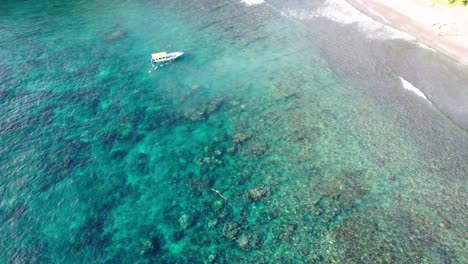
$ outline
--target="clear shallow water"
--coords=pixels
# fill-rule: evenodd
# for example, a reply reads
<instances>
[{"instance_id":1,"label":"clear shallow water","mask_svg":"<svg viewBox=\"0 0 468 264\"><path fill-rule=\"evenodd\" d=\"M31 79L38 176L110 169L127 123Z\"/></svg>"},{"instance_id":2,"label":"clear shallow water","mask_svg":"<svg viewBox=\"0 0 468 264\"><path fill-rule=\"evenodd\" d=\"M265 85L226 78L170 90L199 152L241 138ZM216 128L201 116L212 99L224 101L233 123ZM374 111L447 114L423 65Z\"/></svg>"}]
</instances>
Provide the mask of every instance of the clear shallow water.
<instances>
[{"instance_id":1,"label":"clear shallow water","mask_svg":"<svg viewBox=\"0 0 468 264\"><path fill-rule=\"evenodd\" d=\"M467 261L466 226L468 140L466 134L418 97L402 93L395 102L375 95L366 83L347 79L342 68L336 66L317 41L320 28L311 29L280 14L274 6L264 5L249 7L235 1L207 1L192 3L177 1L99 2L43 3L2 3L0 14L0 123L1 212L0 241L1 263L77 263L98 262L121 263L305 263L363 263L462 263ZM181 50L188 53L183 59L153 72L149 64L149 53L161 50ZM394 79L383 74L374 78L382 82ZM227 198L227 203L211 189L217 190Z\"/></svg>"}]
</instances>

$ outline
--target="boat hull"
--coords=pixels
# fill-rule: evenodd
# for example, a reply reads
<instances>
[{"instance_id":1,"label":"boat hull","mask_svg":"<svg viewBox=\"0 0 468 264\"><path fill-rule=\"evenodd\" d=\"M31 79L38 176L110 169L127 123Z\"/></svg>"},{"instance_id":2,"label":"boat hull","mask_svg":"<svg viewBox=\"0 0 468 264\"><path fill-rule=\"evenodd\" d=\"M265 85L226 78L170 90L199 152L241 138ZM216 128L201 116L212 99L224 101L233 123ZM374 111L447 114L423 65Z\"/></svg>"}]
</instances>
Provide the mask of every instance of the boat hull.
<instances>
[{"instance_id":1,"label":"boat hull","mask_svg":"<svg viewBox=\"0 0 468 264\"><path fill-rule=\"evenodd\" d=\"M159 59L152 59L153 64L154 63L157 63L170 62L184 55L184 52L171 52L173 53L168 53L165 58Z\"/></svg>"}]
</instances>

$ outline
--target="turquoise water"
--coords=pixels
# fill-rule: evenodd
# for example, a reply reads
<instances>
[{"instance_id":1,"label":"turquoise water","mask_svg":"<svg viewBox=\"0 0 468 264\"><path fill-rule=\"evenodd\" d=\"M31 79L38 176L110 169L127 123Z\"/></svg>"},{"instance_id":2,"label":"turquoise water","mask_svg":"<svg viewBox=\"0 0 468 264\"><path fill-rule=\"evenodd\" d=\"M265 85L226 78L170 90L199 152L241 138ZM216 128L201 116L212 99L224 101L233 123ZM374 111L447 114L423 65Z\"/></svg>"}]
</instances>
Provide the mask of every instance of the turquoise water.
<instances>
[{"instance_id":1,"label":"turquoise water","mask_svg":"<svg viewBox=\"0 0 468 264\"><path fill-rule=\"evenodd\" d=\"M268 4L249 7L237 1L103 1L92 3L88 1L27 3L12 1L0 4L0 222L0 263L462 263L468 262L467 223L468 138L466 133L424 101L408 92L395 101L375 96L368 86L346 77L323 57L322 49L314 40L319 32L281 15L275 7ZM184 57L155 71L149 64L149 54L161 50L187 52ZM399 79L390 74L374 77L391 82Z\"/></svg>"}]
</instances>

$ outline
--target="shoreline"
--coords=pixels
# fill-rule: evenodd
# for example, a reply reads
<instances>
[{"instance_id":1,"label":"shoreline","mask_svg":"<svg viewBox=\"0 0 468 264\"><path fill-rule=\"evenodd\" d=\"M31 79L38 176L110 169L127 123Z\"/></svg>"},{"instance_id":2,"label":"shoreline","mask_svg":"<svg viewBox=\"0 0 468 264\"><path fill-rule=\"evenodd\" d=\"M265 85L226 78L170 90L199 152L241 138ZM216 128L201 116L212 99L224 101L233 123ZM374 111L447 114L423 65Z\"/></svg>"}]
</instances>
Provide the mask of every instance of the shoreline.
<instances>
[{"instance_id":1,"label":"shoreline","mask_svg":"<svg viewBox=\"0 0 468 264\"><path fill-rule=\"evenodd\" d=\"M362 0L346 0L360 11L378 21L409 34L428 46L446 55L463 64L468 66L468 34L468 7L461 6L451 7L440 5L433 5L431 0L415 0L411 1L399 0Z\"/></svg>"}]
</instances>

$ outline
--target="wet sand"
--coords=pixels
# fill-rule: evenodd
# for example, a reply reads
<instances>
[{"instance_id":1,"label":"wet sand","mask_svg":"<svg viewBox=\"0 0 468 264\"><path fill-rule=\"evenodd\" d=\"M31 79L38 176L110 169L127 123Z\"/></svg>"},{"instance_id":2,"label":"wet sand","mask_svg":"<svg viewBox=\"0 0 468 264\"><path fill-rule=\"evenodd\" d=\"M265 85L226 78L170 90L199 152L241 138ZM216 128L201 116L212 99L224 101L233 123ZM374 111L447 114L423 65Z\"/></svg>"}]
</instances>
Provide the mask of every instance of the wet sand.
<instances>
[{"instance_id":1,"label":"wet sand","mask_svg":"<svg viewBox=\"0 0 468 264\"><path fill-rule=\"evenodd\" d=\"M377 97L390 96L395 101L401 94L402 84L396 76L403 78L422 91L435 108L463 129L468 130L468 91L466 84L468 80L466 74L468 67L452 56L447 56L447 52L436 52L439 48L433 46L419 38L414 34L407 34L403 28L397 28L384 17L371 13L369 8L373 5L351 4L349 0L328 0L317 6L305 6L301 4L280 6L284 15L298 20L307 25L310 30L315 30L314 39L329 63L339 76L355 80L357 86L361 83L368 83L370 91ZM398 82L397 88L388 88L388 82ZM388 75L389 80L383 81L382 75ZM391 12L384 12L387 17ZM362 50L363 45L368 48ZM376 65L371 67L367 65Z\"/></svg>"},{"instance_id":2,"label":"wet sand","mask_svg":"<svg viewBox=\"0 0 468 264\"><path fill-rule=\"evenodd\" d=\"M463 64L468 65L468 28L465 26L468 24L467 7L462 6L450 7L442 5L433 5L432 1L424 0L404 1L406 0L370 0L366 1L358 0L347 0L361 11L386 24L403 31L417 38L429 46L450 56Z\"/></svg>"}]
</instances>

